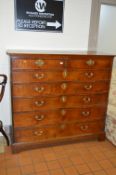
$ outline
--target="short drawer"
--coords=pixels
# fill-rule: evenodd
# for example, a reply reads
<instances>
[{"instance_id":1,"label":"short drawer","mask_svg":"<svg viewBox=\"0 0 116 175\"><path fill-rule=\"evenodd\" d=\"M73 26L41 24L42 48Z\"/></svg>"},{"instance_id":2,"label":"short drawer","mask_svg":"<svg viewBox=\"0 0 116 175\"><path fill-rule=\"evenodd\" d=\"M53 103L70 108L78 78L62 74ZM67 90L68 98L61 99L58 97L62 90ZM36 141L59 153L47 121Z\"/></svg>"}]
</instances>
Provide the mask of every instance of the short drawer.
<instances>
[{"instance_id":1,"label":"short drawer","mask_svg":"<svg viewBox=\"0 0 116 175\"><path fill-rule=\"evenodd\" d=\"M12 69L14 70L18 69L16 70L25 69L23 70L31 69L35 70L36 69L61 69L65 67L66 61L63 59L51 59L50 60L50 56L48 56L49 58L47 59L45 59L47 56L46 57L44 56L37 56L39 57L35 59L33 58L28 57L26 58L12 59Z\"/></svg>"},{"instance_id":2,"label":"short drawer","mask_svg":"<svg viewBox=\"0 0 116 175\"><path fill-rule=\"evenodd\" d=\"M102 121L97 121L95 122L89 122L77 123L69 124L63 123L59 125L52 125L44 127L37 127L28 129L28 128L23 129L19 128L15 128L14 136L15 142L31 142L54 139L59 139L59 138L75 136L84 135L99 133L103 131L104 129L104 122Z\"/></svg>"},{"instance_id":3,"label":"short drawer","mask_svg":"<svg viewBox=\"0 0 116 175\"><path fill-rule=\"evenodd\" d=\"M111 72L110 70L65 70L67 69L60 71L24 71L16 71L12 72L12 79L13 83L25 83L40 82L53 81L51 82L68 81L75 81L82 82L95 81L106 80L110 80Z\"/></svg>"},{"instance_id":4,"label":"short drawer","mask_svg":"<svg viewBox=\"0 0 116 175\"><path fill-rule=\"evenodd\" d=\"M31 98L28 99L24 98L14 98L13 101L13 111L15 112L26 111L30 111L42 109L49 109L66 108L73 108L77 107L81 105L89 105L98 104L105 105L107 103L108 95L107 93L101 93L103 94L92 95L88 95L68 96L50 97Z\"/></svg>"},{"instance_id":5,"label":"short drawer","mask_svg":"<svg viewBox=\"0 0 116 175\"><path fill-rule=\"evenodd\" d=\"M68 109L64 108L56 110L46 110L48 111L43 110L34 112L14 113L13 114L13 119L14 127L22 127L37 126L41 126L45 125L56 124L64 122L66 122L70 123L76 121L80 122L87 121L92 121L101 119L105 118L106 114L106 107L98 106L91 106L93 107L78 108Z\"/></svg>"},{"instance_id":6,"label":"short drawer","mask_svg":"<svg viewBox=\"0 0 116 175\"><path fill-rule=\"evenodd\" d=\"M14 84L12 88L12 95L15 97L30 97L45 96L45 95L50 96L68 94L66 95L75 94L91 93L108 92L109 88L109 81L90 82L79 83L69 82L64 82L66 81L59 83L40 83L26 84Z\"/></svg>"},{"instance_id":7,"label":"short drawer","mask_svg":"<svg viewBox=\"0 0 116 175\"><path fill-rule=\"evenodd\" d=\"M73 56L72 59L68 60L67 65L68 68L85 68L100 69L100 68L103 69L105 68L110 69L112 66L112 62L113 58L112 56L108 57L110 56L98 56L96 55L92 56L94 55L89 55L88 57L85 55L80 55L82 56L77 56L78 59L73 59Z\"/></svg>"}]
</instances>

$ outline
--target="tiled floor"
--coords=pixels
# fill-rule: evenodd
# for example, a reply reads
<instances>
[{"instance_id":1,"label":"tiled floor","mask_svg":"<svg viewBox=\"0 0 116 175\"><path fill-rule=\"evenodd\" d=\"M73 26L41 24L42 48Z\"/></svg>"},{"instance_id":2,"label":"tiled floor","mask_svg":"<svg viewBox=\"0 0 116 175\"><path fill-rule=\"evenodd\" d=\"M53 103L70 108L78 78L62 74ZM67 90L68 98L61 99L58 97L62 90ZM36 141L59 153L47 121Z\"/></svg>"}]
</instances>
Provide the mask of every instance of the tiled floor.
<instances>
[{"instance_id":1,"label":"tiled floor","mask_svg":"<svg viewBox=\"0 0 116 175\"><path fill-rule=\"evenodd\" d=\"M11 151L10 147L7 147L5 153L1 154L0 155L0 175L116 175L116 147L111 144L110 142L106 141L102 142L94 141L89 141L87 142L83 142L79 143L60 146L56 146L47 148L43 148L34 150L31 150L15 154L12 154Z\"/></svg>"}]
</instances>

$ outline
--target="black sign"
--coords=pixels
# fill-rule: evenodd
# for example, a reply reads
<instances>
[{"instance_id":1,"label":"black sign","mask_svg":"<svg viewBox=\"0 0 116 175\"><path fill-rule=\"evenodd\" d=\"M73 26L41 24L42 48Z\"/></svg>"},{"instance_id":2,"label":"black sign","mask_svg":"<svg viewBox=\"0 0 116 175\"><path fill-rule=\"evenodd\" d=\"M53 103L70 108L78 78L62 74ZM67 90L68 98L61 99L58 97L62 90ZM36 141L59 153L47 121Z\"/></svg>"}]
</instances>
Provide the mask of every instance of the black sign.
<instances>
[{"instance_id":1,"label":"black sign","mask_svg":"<svg viewBox=\"0 0 116 175\"><path fill-rule=\"evenodd\" d=\"M64 0L15 0L15 26L16 30L24 30L43 31L47 31L62 32L63 28L63 16L64 4Z\"/></svg>"}]
</instances>

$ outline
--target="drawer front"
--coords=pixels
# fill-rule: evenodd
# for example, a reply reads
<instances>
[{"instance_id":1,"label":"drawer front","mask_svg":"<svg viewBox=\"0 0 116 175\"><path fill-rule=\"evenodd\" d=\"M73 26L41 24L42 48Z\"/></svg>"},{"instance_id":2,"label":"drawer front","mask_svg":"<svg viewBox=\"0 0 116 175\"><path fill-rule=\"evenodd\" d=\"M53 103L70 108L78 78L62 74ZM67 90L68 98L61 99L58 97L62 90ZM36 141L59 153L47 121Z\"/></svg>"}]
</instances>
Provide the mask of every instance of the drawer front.
<instances>
[{"instance_id":1,"label":"drawer front","mask_svg":"<svg viewBox=\"0 0 116 175\"><path fill-rule=\"evenodd\" d=\"M104 129L104 122L102 121L97 121L95 122L83 123L79 123L69 124L63 123L59 125L46 127L40 127L29 129L15 129L14 136L15 134L15 142L27 142L40 141L45 140L56 139L66 137L74 136L85 135L99 133L103 131Z\"/></svg>"},{"instance_id":2,"label":"drawer front","mask_svg":"<svg viewBox=\"0 0 116 175\"><path fill-rule=\"evenodd\" d=\"M12 81L15 83L24 83L39 82L54 81L52 82L65 81L78 81L85 82L92 81L109 80L111 75L111 71L107 70L81 70L76 71L72 70L68 71L69 70L64 70L62 71L38 71L30 72L32 71L25 72L21 71L13 72L12 75Z\"/></svg>"},{"instance_id":3,"label":"drawer front","mask_svg":"<svg viewBox=\"0 0 116 175\"><path fill-rule=\"evenodd\" d=\"M76 83L71 82L53 83L42 83L26 84L14 84L12 88L12 95L15 97L34 97L47 95L48 96L55 95L72 94L90 93L108 92L109 88L109 81L103 81L99 82L94 82Z\"/></svg>"},{"instance_id":4,"label":"drawer front","mask_svg":"<svg viewBox=\"0 0 116 175\"><path fill-rule=\"evenodd\" d=\"M91 95L85 95L73 96L69 96L51 97L49 98L45 97L25 99L26 98L14 98L13 101L13 111L15 112L26 111L30 111L42 109L49 109L66 108L70 108L77 107L81 105L89 105L98 104L105 105L107 102L108 95L104 93L105 94L101 93L103 94Z\"/></svg>"},{"instance_id":5,"label":"drawer front","mask_svg":"<svg viewBox=\"0 0 116 175\"><path fill-rule=\"evenodd\" d=\"M13 114L14 118L14 127L22 127L37 126L41 126L45 125L56 124L64 122L68 122L70 123L76 121L81 122L88 121L92 121L105 118L106 112L106 107L96 106L94 106L90 107L69 109L63 108L65 109L54 110L44 111L46 110L34 112L16 113Z\"/></svg>"},{"instance_id":6,"label":"drawer front","mask_svg":"<svg viewBox=\"0 0 116 175\"><path fill-rule=\"evenodd\" d=\"M17 69L21 70L20 69L22 70L23 68L24 70L29 69L35 69L33 70L38 69L61 69L65 67L66 62L65 60L57 59L44 59L40 57L41 58L35 59L30 59L26 58L22 59L18 58L20 59L13 59L12 62L12 68L13 70Z\"/></svg>"},{"instance_id":7,"label":"drawer front","mask_svg":"<svg viewBox=\"0 0 116 175\"><path fill-rule=\"evenodd\" d=\"M98 69L102 68L101 69L107 68L105 69L111 69L112 65L112 56L110 60L109 57L105 56L88 56L90 57L84 56L82 56L78 59L72 59L68 60L67 65L68 68L87 68Z\"/></svg>"}]
</instances>

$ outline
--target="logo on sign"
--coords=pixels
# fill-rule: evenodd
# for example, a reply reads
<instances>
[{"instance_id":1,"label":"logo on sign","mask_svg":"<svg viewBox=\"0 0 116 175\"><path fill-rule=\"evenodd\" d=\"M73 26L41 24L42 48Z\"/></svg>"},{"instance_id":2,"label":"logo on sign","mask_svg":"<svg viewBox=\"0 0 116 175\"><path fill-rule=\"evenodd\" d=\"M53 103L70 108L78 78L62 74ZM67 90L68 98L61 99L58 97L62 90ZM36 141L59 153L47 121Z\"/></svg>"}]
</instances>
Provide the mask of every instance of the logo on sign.
<instances>
[{"instance_id":1,"label":"logo on sign","mask_svg":"<svg viewBox=\"0 0 116 175\"><path fill-rule=\"evenodd\" d=\"M35 9L39 12L45 12L46 5L47 5L45 1L43 0L37 0L35 3Z\"/></svg>"}]
</instances>

